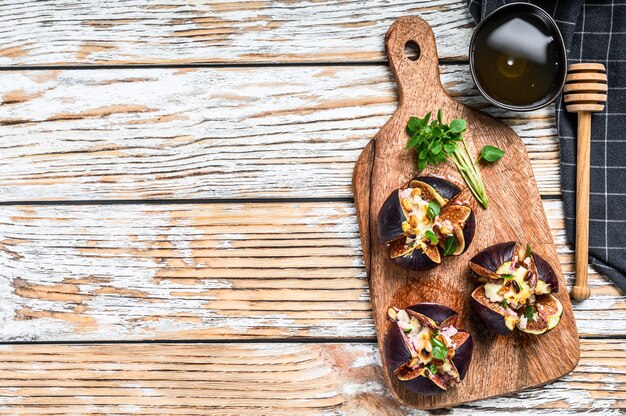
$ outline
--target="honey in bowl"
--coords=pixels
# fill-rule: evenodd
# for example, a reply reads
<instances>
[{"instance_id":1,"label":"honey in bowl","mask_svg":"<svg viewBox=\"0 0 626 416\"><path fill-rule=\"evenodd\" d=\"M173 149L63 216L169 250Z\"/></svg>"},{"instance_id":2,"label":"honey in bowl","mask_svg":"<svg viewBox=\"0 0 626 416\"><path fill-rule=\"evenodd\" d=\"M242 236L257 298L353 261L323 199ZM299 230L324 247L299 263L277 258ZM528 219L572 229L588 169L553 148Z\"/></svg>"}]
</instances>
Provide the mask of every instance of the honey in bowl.
<instances>
[{"instance_id":1,"label":"honey in bowl","mask_svg":"<svg viewBox=\"0 0 626 416\"><path fill-rule=\"evenodd\" d=\"M562 88L566 73L566 59L563 41L554 21L538 7L527 4L516 3L502 7L487 17L478 27L473 37L470 51L471 57L472 74L477 85L483 94L495 104L514 110L525 110L538 108L546 105L556 97Z\"/></svg>"}]
</instances>

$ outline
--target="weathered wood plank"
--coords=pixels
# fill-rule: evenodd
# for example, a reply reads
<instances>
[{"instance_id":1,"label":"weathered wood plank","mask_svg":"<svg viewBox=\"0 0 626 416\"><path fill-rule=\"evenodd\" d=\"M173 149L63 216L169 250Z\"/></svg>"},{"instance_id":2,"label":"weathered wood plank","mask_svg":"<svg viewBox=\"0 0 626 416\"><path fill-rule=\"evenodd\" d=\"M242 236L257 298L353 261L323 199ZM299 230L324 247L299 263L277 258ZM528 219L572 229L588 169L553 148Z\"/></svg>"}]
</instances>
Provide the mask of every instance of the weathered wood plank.
<instances>
[{"instance_id":1,"label":"weathered wood plank","mask_svg":"<svg viewBox=\"0 0 626 416\"><path fill-rule=\"evenodd\" d=\"M105 9L98 0L76 2L66 1L45 2L6 0L0 3L0 28L2 35L0 50L0 66L134 64L325 62L381 61L385 59L383 37L388 28L395 19L406 14L417 14L424 18L434 27L442 59L466 59L473 22L463 2L455 0L388 1L378 0L363 2L346 1L318 2L265 0L244 2L201 0L170 0L163 2L140 0L116 0L108 2Z\"/></svg>"},{"instance_id":2,"label":"weathered wood plank","mask_svg":"<svg viewBox=\"0 0 626 416\"><path fill-rule=\"evenodd\" d=\"M0 77L1 114L0 121L0 193L3 201L195 198L349 197L352 168L360 151L396 108L396 91L387 66L370 67L317 67L271 68L24 71L3 73ZM551 108L524 114L489 108L473 87L465 64L442 67L442 78L448 90L462 101L483 108L512 125L526 143L540 190L545 195L559 194L558 144Z\"/></svg>"},{"instance_id":3,"label":"weathered wood plank","mask_svg":"<svg viewBox=\"0 0 626 416\"><path fill-rule=\"evenodd\" d=\"M401 407L392 399L384 382L377 349L374 344L353 343L347 344L183 344L32 345L9 345L0 347L0 414L166 414L207 415L288 414L309 415L329 414L346 415L420 415L425 413ZM573 414L584 411L618 414L626 409L626 344L622 339L582 340L580 364L574 372L555 383L507 397L484 400L450 410L447 414L463 415L478 411L482 414L526 414L531 406L534 414Z\"/></svg>"},{"instance_id":4,"label":"weathered wood plank","mask_svg":"<svg viewBox=\"0 0 626 416\"><path fill-rule=\"evenodd\" d=\"M0 211L0 333L1 341L24 341L136 339L222 339L299 337L374 337L366 275L364 271L353 204L339 202L275 203L170 204L4 206ZM618 291L597 273L591 273L590 280L593 298L574 307L580 334L586 336L626 335L626 303ZM561 201L549 200L545 204L568 283L572 283L573 259L571 250L565 246Z\"/></svg>"}]
</instances>

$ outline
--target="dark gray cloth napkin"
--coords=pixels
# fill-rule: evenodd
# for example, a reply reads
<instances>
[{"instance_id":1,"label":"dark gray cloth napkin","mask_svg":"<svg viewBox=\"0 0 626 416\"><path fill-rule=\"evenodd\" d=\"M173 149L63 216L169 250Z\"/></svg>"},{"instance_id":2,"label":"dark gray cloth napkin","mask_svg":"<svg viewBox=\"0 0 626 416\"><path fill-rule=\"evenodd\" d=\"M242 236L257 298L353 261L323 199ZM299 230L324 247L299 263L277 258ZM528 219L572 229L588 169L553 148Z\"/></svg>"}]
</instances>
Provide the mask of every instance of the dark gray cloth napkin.
<instances>
[{"instance_id":1,"label":"dark gray cloth napkin","mask_svg":"<svg viewBox=\"0 0 626 416\"><path fill-rule=\"evenodd\" d=\"M614 1L553 0L531 1L541 7L554 17L562 33L568 52L568 63L589 62L603 63L607 69L609 92L604 112L592 113L589 251L589 262L609 278L626 294L626 3ZM576 141L577 115L565 111L561 97L557 102L556 114L561 146L561 165L562 187L568 243L573 245L575 240ZM470 0L469 5L470 12L477 22L503 4L514 2L501 0Z\"/></svg>"}]
</instances>

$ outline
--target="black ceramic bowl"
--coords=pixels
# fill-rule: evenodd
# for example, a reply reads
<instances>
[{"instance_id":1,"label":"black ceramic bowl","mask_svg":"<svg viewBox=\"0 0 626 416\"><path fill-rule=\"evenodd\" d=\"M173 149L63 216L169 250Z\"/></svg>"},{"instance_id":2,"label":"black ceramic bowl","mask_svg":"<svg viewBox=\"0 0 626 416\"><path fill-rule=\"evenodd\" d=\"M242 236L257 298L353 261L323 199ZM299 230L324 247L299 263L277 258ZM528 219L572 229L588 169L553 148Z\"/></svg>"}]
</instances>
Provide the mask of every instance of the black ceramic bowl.
<instances>
[{"instance_id":1,"label":"black ceramic bowl","mask_svg":"<svg viewBox=\"0 0 626 416\"><path fill-rule=\"evenodd\" d=\"M510 3L499 8L482 20L476 29L471 39L469 52L471 73L475 84L485 98L493 104L514 111L529 111L544 107L555 100L563 88L567 73L567 59L565 45L561 34L553 18L542 9L529 3Z\"/></svg>"}]
</instances>

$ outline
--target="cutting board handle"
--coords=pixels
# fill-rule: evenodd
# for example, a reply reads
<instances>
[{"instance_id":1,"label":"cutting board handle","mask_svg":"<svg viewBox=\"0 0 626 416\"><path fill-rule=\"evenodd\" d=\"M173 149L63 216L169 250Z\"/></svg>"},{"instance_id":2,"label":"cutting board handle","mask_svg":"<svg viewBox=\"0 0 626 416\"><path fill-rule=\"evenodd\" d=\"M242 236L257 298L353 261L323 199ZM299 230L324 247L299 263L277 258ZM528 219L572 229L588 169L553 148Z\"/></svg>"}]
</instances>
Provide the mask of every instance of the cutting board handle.
<instances>
[{"instance_id":1,"label":"cutting board handle","mask_svg":"<svg viewBox=\"0 0 626 416\"><path fill-rule=\"evenodd\" d=\"M443 91L440 81L437 50L434 34L427 22L417 16L407 16L400 18L393 23L386 35L385 42L388 58L397 84L399 88L399 105L402 105L404 100L410 100L423 92L422 86L428 82L437 83ZM419 56L413 60L406 56L405 49L406 43L412 43L419 48Z\"/></svg>"}]
</instances>

